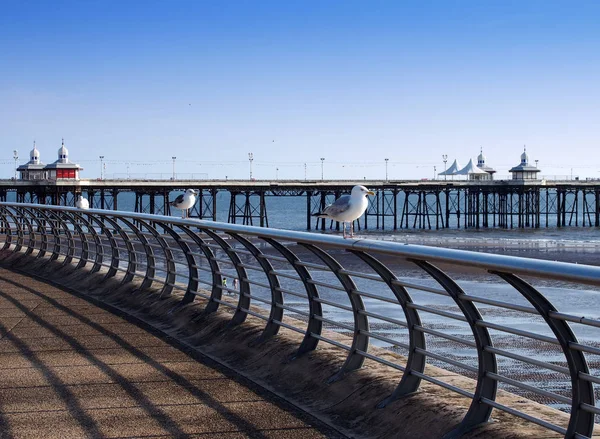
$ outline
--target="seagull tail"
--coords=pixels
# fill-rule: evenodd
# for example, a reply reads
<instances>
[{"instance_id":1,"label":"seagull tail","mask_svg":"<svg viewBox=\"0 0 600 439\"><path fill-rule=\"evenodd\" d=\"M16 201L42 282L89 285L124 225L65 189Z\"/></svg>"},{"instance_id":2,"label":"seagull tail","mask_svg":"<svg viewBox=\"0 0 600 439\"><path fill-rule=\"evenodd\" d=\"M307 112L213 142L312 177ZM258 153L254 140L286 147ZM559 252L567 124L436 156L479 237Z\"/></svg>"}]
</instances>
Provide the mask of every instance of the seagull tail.
<instances>
[{"instance_id":1,"label":"seagull tail","mask_svg":"<svg viewBox=\"0 0 600 439\"><path fill-rule=\"evenodd\" d=\"M329 217L325 214L321 212L317 212L319 213L313 213L312 216L320 218L325 218Z\"/></svg>"}]
</instances>

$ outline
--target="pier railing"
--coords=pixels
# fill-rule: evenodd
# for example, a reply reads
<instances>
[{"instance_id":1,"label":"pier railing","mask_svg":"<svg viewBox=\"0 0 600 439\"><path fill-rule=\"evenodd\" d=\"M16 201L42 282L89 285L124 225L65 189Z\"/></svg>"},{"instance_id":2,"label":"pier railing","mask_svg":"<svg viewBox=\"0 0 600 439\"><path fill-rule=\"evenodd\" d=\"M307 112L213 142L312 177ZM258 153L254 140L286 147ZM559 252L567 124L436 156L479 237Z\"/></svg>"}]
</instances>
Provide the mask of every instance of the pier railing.
<instances>
[{"instance_id":1,"label":"pier railing","mask_svg":"<svg viewBox=\"0 0 600 439\"><path fill-rule=\"evenodd\" d=\"M361 367L365 361L378 362L403 374L393 394L381 395L380 411L394 400L418 391L423 380L471 399L461 424L445 436L454 438L487 421L495 408L572 438L592 437L595 416L600 414L596 401L600 383L600 310L596 296L600 295L600 267L572 264L413 245L271 229L135 213L26 204L0 203L0 226L5 240L3 249L89 269L127 283L138 277L141 288L156 291L156 300L175 295L183 305L202 298L206 313L229 307L232 324L242 324L249 315L264 321L263 340L283 330L302 334L296 357L312 351L324 342L348 353L345 362L331 381L343 380L345 374ZM569 414L565 422L526 412L497 398L500 388L558 408ZM474 379L447 382L426 372L428 363ZM348 337L331 337L334 330ZM400 354L389 357L381 352Z\"/></svg>"}]
</instances>

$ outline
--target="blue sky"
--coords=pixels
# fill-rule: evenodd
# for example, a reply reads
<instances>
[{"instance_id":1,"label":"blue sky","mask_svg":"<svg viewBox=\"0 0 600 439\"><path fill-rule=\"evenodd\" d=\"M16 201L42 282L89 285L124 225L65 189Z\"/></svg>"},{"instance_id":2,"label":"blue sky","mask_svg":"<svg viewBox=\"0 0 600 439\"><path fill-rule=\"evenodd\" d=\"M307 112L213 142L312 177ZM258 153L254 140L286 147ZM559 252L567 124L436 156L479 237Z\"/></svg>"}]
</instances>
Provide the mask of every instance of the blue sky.
<instances>
[{"instance_id":1,"label":"blue sky","mask_svg":"<svg viewBox=\"0 0 600 439\"><path fill-rule=\"evenodd\" d=\"M600 2L512 1L210 1L73 1L3 1L0 17L0 177L13 175L12 150L25 158L35 138L44 162L55 161L62 136L73 160L85 166L81 177L96 178L100 172L99 154L105 156L107 175L147 176L172 173L172 156L176 156L176 172L181 175L208 174L208 178L248 178L248 152L253 152L255 178L304 178L304 162L308 178L321 178L320 157L325 157L325 178L384 178L384 158L389 158L389 178L432 178L434 169L443 170L442 154L465 163L483 148L488 163L504 176L517 162L525 144L532 162L536 158L544 174L600 178L600 29Z\"/></svg>"}]
</instances>

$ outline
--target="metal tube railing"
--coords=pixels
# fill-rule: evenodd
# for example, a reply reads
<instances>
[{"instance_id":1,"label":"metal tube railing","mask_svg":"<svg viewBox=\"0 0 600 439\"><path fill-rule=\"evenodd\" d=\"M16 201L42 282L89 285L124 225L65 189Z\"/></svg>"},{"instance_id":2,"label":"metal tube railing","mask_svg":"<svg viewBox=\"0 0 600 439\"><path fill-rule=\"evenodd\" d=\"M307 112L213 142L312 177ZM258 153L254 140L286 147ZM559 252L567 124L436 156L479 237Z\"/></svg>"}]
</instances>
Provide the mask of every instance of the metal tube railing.
<instances>
[{"instance_id":1,"label":"metal tube railing","mask_svg":"<svg viewBox=\"0 0 600 439\"><path fill-rule=\"evenodd\" d=\"M344 364L331 380L343 380L345 372L361 367L366 359L404 373L392 395L382 395L381 407L399 397L417 391L422 379L471 399L470 406L462 422L446 437L456 437L489 419L492 410L501 410L570 437L592 437L595 417L599 414L594 393L600 391L599 369L590 368L587 356L600 355L599 342L588 331L600 328L600 320L592 316L580 316L549 301L539 290L539 285L552 280L600 288L600 267L395 243L271 229L144 214L29 204L0 203L0 222L5 238L3 248L104 273L104 279L115 276L124 283L140 278L141 290L157 289L156 300L171 294L183 304L202 298L206 312L214 312L222 305L230 309L232 325L243 323L248 314L266 322L260 339L272 337L282 328L304 335L295 356L314 351L321 342L343 349L347 356ZM497 400L498 388L515 390L540 401L551 399L570 406L568 422L557 426L556 420L539 418ZM459 269L466 266L503 283L501 287L520 298L515 302L506 297L490 296L483 288L473 293L437 265ZM523 382L505 366L512 362L523 363L541 373L551 371L564 377L561 390L543 388L543 383ZM462 388L459 381L449 384L425 371L427 362L476 378L472 388ZM409 353L407 357L383 356L375 346ZM551 360L535 354L549 346L555 353ZM323 331L324 324L350 338L345 339ZM419 280L405 276L405 268L419 272ZM535 331L527 329L528 319L539 318ZM576 336L580 327L586 328L583 339ZM509 312L510 324L501 317ZM225 284L228 278L238 284Z\"/></svg>"}]
</instances>

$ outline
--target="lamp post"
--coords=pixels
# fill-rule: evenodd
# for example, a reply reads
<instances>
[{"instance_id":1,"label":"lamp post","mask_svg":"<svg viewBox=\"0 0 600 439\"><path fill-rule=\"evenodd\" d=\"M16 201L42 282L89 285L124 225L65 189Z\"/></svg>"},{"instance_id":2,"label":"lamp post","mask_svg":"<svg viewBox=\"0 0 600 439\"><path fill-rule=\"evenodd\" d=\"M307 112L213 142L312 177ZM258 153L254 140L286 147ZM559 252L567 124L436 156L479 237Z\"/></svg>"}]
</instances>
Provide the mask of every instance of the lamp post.
<instances>
[{"instance_id":1,"label":"lamp post","mask_svg":"<svg viewBox=\"0 0 600 439\"><path fill-rule=\"evenodd\" d=\"M253 154L254 153L250 153L252 152L248 153L249 162L250 168L250 173L249 175L251 181L253 177L252 176L253 173L252 172Z\"/></svg>"},{"instance_id":2,"label":"lamp post","mask_svg":"<svg viewBox=\"0 0 600 439\"><path fill-rule=\"evenodd\" d=\"M276 168L276 180L278 180L278 170L279 170L277 166Z\"/></svg>"},{"instance_id":3,"label":"lamp post","mask_svg":"<svg viewBox=\"0 0 600 439\"><path fill-rule=\"evenodd\" d=\"M445 173L447 169L446 167L448 155L444 154L442 156L444 164L444 173ZM445 180L447 179L447 175L444 174L444 178Z\"/></svg>"},{"instance_id":4,"label":"lamp post","mask_svg":"<svg viewBox=\"0 0 600 439\"><path fill-rule=\"evenodd\" d=\"M308 164L304 163L304 179L306 182L307 178L307 165Z\"/></svg>"},{"instance_id":5,"label":"lamp post","mask_svg":"<svg viewBox=\"0 0 600 439\"><path fill-rule=\"evenodd\" d=\"M535 160L536 166L537 169L538 167L538 165L539 159L537 159Z\"/></svg>"},{"instance_id":6,"label":"lamp post","mask_svg":"<svg viewBox=\"0 0 600 439\"><path fill-rule=\"evenodd\" d=\"M176 174L175 173L175 166L176 158L177 158L176 156L172 156L173 163L172 174L172 179L174 182Z\"/></svg>"},{"instance_id":7,"label":"lamp post","mask_svg":"<svg viewBox=\"0 0 600 439\"><path fill-rule=\"evenodd\" d=\"M433 180L436 180L436 167L434 164L433 171L434 169Z\"/></svg>"},{"instance_id":8,"label":"lamp post","mask_svg":"<svg viewBox=\"0 0 600 439\"><path fill-rule=\"evenodd\" d=\"M387 183L388 179L388 164L389 158L385 158L384 161L385 159L385 180Z\"/></svg>"},{"instance_id":9,"label":"lamp post","mask_svg":"<svg viewBox=\"0 0 600 439\"><path fill-rule=\"evenodd\" d=\"M15 163L15 181L17 178L17 163L19 158L18 156L18 152L19 151L15 150L13 151L13 155Z\"/></svg>"},{"instance_id":10,"label":"lamp post","mask_svg":"<svg viewBox=\"0 0 600 439\"><path fill-rule=\"evenodd\" d=\"M321 178L323 181L324 177L324 162L325 158L321 157L323 158L320 158L321 162Z\"/></svg>"},{"instance_id":11,"label":"lamp post","mask_svg":"<svg viewBox=\"0 0 600 439\"><path fill-rule=\"evenodd\" d=\"M101 172L100 176L101 180L104 180L103 163L104 156L99 156L101 167Z\"/></svg>"}]
</instances>

